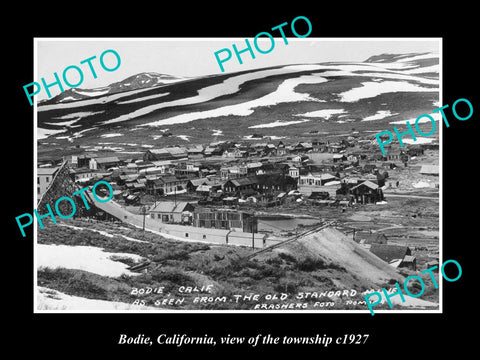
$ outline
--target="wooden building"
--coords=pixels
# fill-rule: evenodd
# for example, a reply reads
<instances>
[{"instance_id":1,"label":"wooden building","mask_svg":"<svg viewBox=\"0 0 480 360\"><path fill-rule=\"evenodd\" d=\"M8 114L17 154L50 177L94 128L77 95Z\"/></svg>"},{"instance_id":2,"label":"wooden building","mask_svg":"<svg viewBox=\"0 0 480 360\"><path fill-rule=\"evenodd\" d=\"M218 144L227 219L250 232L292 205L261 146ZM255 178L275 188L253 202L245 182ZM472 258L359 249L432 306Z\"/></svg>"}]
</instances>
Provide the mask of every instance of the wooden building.
<instances>
[{"instance_id":1,"label":"wooden building","mask_svg":"<svg viewBox=\"0 0 480 360\"><path fill-rule=\"evenodd\" d=\"M350 193L354 196L355 202L363 204L374 203L378 202L383 200L384 198L383 192L379 186L368 180L355 186L350 189Z\"/></svg>"},{"instance_id":2,"label":"wooden building","mask_svg":"<svg viewBox=\"0 0 480 360\"><path fill-rule=\"evenodd\" d=\"M155 205L150 208L149 213L151 219L157 219L164 223L187 223L189 214L185 214L185 212L190 212L194 211L194 207L191 203L187 202L162 201Z\"/></svg>"},{"instance_id":3,"label":"wooden building","mask_svg":"<svg viewBox=\"0 0 480 360\"><path fill-rule=\"evenodd\" d=\"M226 209L220 209L198 208L193 213L193 225L197 227L230 230L235 230L245 232L257 232L258 223L257 219L250 214L245 212L234 211Z\"/></svg>"}]
</instances>

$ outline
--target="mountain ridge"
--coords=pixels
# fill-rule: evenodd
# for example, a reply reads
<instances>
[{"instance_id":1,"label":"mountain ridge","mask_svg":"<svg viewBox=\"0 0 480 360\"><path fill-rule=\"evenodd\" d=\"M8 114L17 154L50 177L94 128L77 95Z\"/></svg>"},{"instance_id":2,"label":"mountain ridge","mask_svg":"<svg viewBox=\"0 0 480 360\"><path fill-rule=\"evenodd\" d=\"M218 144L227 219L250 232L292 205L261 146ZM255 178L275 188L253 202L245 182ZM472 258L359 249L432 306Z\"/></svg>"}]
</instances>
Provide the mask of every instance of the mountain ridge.
<instances>
[{"instance_id":1,"label":"mountain ridge","mask_svg":"<svg viewBox=\"0 0 480 360\"><path fill-rule=\"evenodd\" d=\"M130 76L120 81L112 83L106 86L93 88L69 88L60 94L49 99L46 99L38 103L40 106L45 105L66 102L71 102L98 97L105 95L112 94L134 90L148 88L165 85L171 83L188 79L166 74L162 74L154 72L142 72L131 76Z\"/></svg>"},{"instance_id":2,"label":"mountain ridge","mask_svg":"<svg viewBox=\"0 0 480 360\"><path fill-rule=\"evenodd\" d=\"M53 102L38 106L39 139L46 143L62 140L78 144L98 142L98 138L109 137L112 142L126 141L138 138L147 145L155 146L161 137L162 142L207 142L221 133L225 140L239 139L260 132L274 137L300 135L314 130L329 133L339 133L356 130L366 132L382 131L395 125L401 126L405 121L431 111L439 101L439 60L437 55L426 53L410 53L397 55L383 54L368 58L369 62L338 62L284 65L195 78L186 78L159 86L150 86L144 81L145 87L68 102ZM167 127L174 137L168 140L162 136ZM119 135L111 136L112 130ZM150 76L146 75L138 81Z\"/></svg>"}]
</instances>

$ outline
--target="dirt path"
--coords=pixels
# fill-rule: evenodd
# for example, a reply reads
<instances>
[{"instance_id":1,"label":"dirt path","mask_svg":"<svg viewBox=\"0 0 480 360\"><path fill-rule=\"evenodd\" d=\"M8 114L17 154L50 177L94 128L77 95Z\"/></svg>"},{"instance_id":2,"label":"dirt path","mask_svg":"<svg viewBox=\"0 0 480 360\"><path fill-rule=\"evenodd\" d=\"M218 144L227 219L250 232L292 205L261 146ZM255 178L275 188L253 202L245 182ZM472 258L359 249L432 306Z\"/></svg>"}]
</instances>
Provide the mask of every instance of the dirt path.
<instances>
[{"instance_id":1,"label":"dirt path","mask_svg":"<svg viewBox=\"0 0 480 360\"><path fill-rule=\"evenodd\" d=\"M437 200L438 202L439 198L440 197L435 197L416 195L399 194L393 193L384 193L387 200L388 202L388 197L396 197L411 198L420 199Z\"/></svg>"}]
</instances>

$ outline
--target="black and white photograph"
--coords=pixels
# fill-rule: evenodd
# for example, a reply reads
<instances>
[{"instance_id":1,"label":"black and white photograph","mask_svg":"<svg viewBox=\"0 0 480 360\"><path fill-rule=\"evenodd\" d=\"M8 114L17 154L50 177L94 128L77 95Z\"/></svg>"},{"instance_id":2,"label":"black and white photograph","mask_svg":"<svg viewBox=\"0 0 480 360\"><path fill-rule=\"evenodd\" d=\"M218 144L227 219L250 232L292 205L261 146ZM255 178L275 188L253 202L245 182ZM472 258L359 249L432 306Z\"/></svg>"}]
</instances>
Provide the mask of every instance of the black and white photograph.
<instances>
[{"instance_id":1,"label":"black and white photograph","mask_svg":"<svg viewBox=\"0 0 480 360\"><path fill-rule=\"evenodd\" d=\"M441 106L441 39L367 39L316 38L270 39L265 36L250 43L244 39L36 39L37 75L58 73L60 81L53 85L54 76L49 74L36 98L36 186L38 214L48 214L47 203L54 214L40 219L44 228L36 227L36 311L121 311L337 311L370 312L364 295L377 291L383 297L374 311L440 311L439 262L441 251L440 223L441 145L438 128L443 120L440 112L432 112ZM411 275L417 276L404 285L413 296L388 296Z\"/></svg>"},{"instance_id":2,"label":"black and white photograph","mask_svg":"<svg viewBox=\"0 0 480 360\"><path fill-rule=\"evenodd\" d=\"M460 3L274 3L172 4L169 3L34 4L5 12L15 26L5 23L3 102L4 116L3 206L7 224L3 292L8 308L5 343L16 356L64 357L184 359L242 356L338 358L403 357L436 358L450 351L460 357L476 345L474 325L476 301L476 172L478 99L473 6Z\"/></svg>"}]
</instances>

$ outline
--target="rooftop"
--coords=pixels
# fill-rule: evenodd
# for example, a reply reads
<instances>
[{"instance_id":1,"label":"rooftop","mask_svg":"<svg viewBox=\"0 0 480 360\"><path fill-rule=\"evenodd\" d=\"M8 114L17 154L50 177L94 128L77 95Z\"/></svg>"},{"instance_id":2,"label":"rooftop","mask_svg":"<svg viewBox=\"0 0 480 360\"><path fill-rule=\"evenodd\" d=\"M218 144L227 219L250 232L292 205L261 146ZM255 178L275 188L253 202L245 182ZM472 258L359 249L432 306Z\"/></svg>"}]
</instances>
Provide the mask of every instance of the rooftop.
<instances>
[{"instance_id":1,"label":"rooftop","mask_svg":"<svg viewBox=\"0 0 480 360\"><path fill-rule=\"evenodd\" d=\"M420 172L420 173L425 174L439 175L439 165L422 165Z\"/></svg>"},{"instance_id":2,"label":"rooftop","mask_svg":"<svg viewBox=\"0 0 480 360\"><path fill-rule=\"evenodd\" d=\"M95 161L98 163L106 163L117 162L121 161L115 156L113 156L111 157L101 157L95 158Z\"/></svg>"},{"instance_id":3,"label":"rooftop","mask_svg":"<svg viewBox=\"0 0 480 360\"><path fill-rule=\"evenodd\" d=\"M60 167L52 167L50 168L47 167L43 168L37 168L37 175L54 175L59 168Z\"/></svg>"},{"instance_id":4,"label":"rooftop","mask_svg":"<svg viewBox=\"0 0 480 360\"><path fill-rule=\"evenodd\" d=\"M178 202L164 201L166 202L161 202L156 205L157 206L152 206L150 209L151 212L163 212L176 213L180 213L184 211L192 203L186 202L181 202L183 201Z\"/></svg>"}]
</instances>

